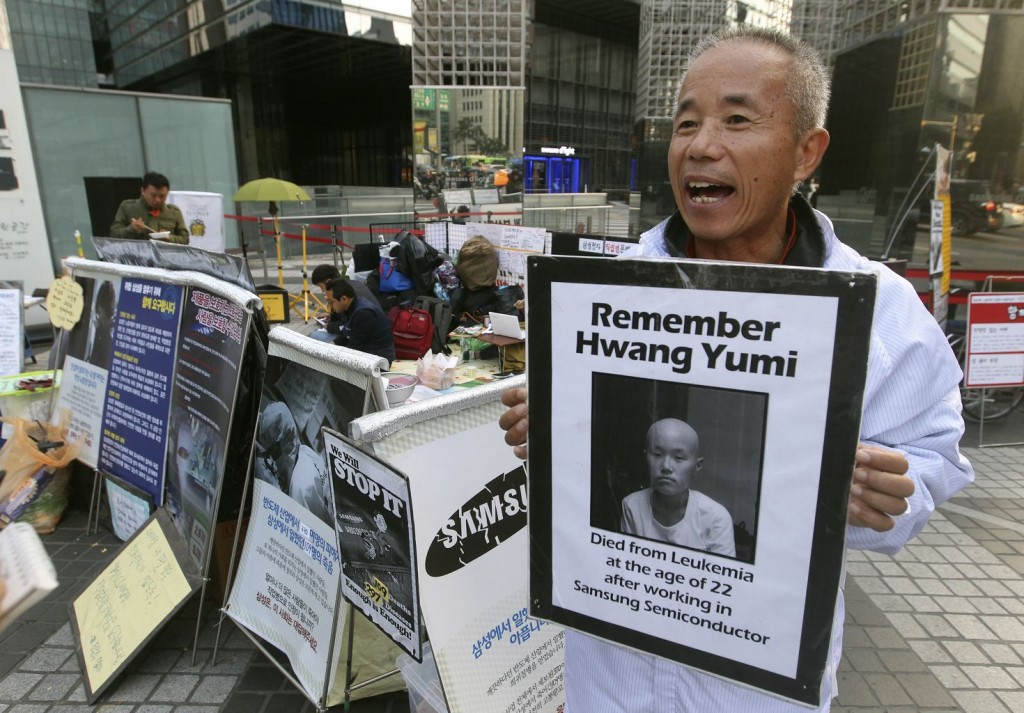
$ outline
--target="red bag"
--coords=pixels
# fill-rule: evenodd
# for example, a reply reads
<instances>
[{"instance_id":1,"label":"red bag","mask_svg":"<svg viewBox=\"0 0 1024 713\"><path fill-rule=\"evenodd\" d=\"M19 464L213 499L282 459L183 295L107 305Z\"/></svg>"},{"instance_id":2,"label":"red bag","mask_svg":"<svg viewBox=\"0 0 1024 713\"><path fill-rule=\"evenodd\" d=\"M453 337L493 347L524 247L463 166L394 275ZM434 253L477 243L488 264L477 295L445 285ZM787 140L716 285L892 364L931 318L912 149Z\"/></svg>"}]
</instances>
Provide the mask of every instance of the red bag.
<instances>
[{"instance_id":1,"label":"red bag","mask_svg":"<svg viewBox=\"0 0 1024 713\"><path fill-rule=\"evenodd\" d=\"M405 307L399 309L392 322L392 326L396 359L410 359L415 360L430 352L434 335L433 322L431 316L427 311L411 307Z\"/></svg>"}]
</instances>

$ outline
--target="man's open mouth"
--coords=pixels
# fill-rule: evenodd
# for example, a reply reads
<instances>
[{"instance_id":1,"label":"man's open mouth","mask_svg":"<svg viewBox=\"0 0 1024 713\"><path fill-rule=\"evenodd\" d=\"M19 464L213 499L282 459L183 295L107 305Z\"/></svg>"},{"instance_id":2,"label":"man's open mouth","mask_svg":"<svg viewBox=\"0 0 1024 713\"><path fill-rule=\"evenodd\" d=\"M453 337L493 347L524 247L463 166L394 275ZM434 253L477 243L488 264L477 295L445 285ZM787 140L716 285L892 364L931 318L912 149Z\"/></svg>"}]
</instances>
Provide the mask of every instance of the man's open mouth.
<instances>
[{"instance_id":1,"label":"man's open mouth","mask_svg":"<svg viewBox=\"0 0 1024 713\"><path fill-rule=\"evenodd\" d=\"M686 186L686 192L691 201L698 203L710 204L721 200L727 197L734 192L733 188L729 186L705 182L689 182Z\"/></svg>"}]
</instances>

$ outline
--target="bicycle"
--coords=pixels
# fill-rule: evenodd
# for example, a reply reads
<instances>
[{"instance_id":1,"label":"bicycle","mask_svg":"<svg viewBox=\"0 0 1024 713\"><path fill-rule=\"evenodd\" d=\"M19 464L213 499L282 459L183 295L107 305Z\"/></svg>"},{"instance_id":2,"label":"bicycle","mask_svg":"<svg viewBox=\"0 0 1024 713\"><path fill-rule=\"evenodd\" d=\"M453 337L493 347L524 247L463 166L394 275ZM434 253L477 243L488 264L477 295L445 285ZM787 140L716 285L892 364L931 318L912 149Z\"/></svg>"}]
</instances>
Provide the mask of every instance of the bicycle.
<instances>
[{"instance_id":1,"label":"bicycle","mask_svg":"<svg viewBox=\"0 0 1024 713\"><path fill-rule=\"evenodd\" d=\"M963 415L971 421L992 420L1006 417L1024 401L1024 387L978 388L966 388L962 380L960 390L963 411ZM961 320L947 320L947 339L966 378L966 366L967 346L966 323Z\"/></svg>"}]
</instances>

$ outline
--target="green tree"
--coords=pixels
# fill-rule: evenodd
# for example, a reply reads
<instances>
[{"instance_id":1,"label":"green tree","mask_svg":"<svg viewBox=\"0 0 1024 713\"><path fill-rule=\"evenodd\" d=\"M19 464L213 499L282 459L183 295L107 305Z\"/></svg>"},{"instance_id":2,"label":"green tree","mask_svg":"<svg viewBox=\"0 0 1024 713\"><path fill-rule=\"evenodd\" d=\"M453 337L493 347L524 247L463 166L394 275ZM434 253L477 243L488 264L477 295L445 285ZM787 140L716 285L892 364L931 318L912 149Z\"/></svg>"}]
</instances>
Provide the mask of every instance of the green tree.
<instances>
[{"instance_id":1,"label":"green tree","mask_svg":"<svg viewBox=\"0 0 1024 713\"><path fill-rule=\"evenodd\" d=\"M482 132L479 126L475 124L471 118L466 117L461 119L452 131L452 138L453 144L462 143L462 154L468 153L467 142L471 141L475 141Z\"/></svg>"}]
</instances>

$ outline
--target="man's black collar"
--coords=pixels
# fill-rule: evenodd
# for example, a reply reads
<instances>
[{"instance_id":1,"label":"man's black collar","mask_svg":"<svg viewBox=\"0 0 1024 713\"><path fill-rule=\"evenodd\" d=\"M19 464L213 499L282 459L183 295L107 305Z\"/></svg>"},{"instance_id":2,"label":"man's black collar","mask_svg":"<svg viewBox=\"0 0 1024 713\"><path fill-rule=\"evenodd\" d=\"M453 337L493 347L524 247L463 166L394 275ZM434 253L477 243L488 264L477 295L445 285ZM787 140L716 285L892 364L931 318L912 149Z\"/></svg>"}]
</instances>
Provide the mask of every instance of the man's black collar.
<instances>
[{"instance_id":1,"label":"man's black collar","mask_svg":"<svg viewBox=\"0 0 1024 713\"><path fill-rule=\"evenodd\" d=\"M794 245L782 264L790 266L813 267L822 267L824 259L824 237L816 219L813 210L806 200L800 194L794 194L789 205L796 217L797 233ZM692 233L685 224L680 214L677 210L669 219L664 232L666 248L671 257L687 258L686 247L692 239Z\"/></svg>"}]
</instances>

